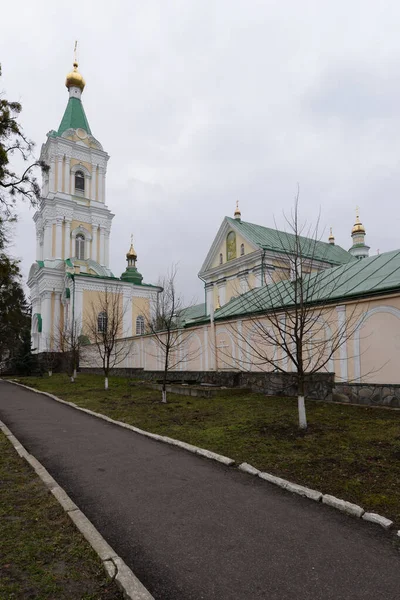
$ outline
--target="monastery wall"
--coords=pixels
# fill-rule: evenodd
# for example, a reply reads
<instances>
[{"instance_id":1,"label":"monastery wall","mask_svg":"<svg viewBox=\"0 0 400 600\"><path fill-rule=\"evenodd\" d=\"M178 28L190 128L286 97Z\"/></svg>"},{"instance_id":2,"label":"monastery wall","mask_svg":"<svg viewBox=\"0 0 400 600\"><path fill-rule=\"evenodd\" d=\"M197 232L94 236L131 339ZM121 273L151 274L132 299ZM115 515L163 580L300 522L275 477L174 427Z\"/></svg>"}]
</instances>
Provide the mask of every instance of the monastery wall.
<instances>
[{"instance_id":1,"label":"monastery wall","mask_svg":"<svg viewBox=\"0 0 400 600\"><path fill-rule=\"evenodd\" d=\"M400 361L400 294L327 307L318 314L314 334L325 348L337 337L337 332L347 324L346 341L337 349L321 371L334 373L336 383L400 384L400 372L398 368ZM183 335L186 341L175 358L178 364L174 370L178 372L191 371L222 371L262 372L273 370L270 366L257 358L257 348L260 354L269 356L289 372L294 370L290 365L290 359L277 347L260 338L257 321L253 319L239 319L230 321L211 323L184 330ZM118 344L131 344L130 354L116 368L139 368L151 371L160 371L163 367L163 353L153 335L143 335L120 340ZM82 362L83 367L99 367L95 349L87 347ZM308 365L312 366L314 358L311 351ZM263 326L269 326L265 319Z\"/></svg>"}]
</instances>

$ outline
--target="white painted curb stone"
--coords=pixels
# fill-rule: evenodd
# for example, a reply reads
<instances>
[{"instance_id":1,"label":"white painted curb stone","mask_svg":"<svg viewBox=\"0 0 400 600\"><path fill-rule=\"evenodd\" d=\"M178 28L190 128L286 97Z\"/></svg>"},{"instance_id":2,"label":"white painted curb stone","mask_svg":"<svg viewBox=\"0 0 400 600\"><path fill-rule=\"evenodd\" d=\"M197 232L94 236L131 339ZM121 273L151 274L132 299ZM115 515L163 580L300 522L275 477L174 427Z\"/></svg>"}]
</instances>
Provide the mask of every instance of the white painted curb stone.
<instances>
[{"instance_id":1,"label":"white painted curb stone","mask_svg":"<svg viewBox=\"0 0 400 600\"><path fill-rule=\"evenodd\" d=\"M365 520L373 523L378 524L387 530L391 528L393 525L393 521L390 520L376 513L366 512L361 518Z\"/></svg>"},{"instance_id":2,"label":"white painted curb stone","mask_svg":"<svg viewBox=\"0 0 400 600\"><path fill-rule=\"evenodd\" d=\"M342 511L346 513L360 518L365 512L363 508L355 504L342 500L330 495L323 495L322 500L323 503Z\"/></svg>"},{"instance_id":3,"label":"white painted curb stone","mask_svg":"<svg viewBox=\"0 0 400 600\"><path fill-rule=\"evenodd\" d=\"M260 471L251 465L247 463L244 462L239 465L238 469L242 471L256 476L259 475Z\"/></svg>"},{"instance_id":4,"label":"white painted curb stone","mask_svg":"<svg viewBox=\"0 0 400 600\"><path fill-rule=\"evenodd\" d=\"M286 489L292 492L308 498L318 502L322 499L323 494L320 492L307 487L292 483L289 483Z\"/></svg>"},{"instance_id":5,"label":"white painted curb stone","mask_svg":"<svg viewBox=\"0 0 400 600\"><path fill-rule=\"evenodd\" d=\"M261 479L263 479L280 487L284 489L286 489L289 483L289 482L279 477L274 476L266 472L259 472L258 475Z\"/></svg>"},{"instance_id":6,"label":"white painted curb stone","mask_svg":"<svg viewBox=\"0 0 400 600\"><path fill-rule=\"evenodd\" d=\"M99 532L66 493L57 483L39 461L29 453L25 449L2 421L0 421L0 429L10 441L20 456L24 458L33 468L42 481L55 497L78 529L82 534L100 558L106 571L110 578L115 578L116 584L123 593L126 600L154 600L154 598L135 576L131 570L126 564L116 553Z\"/></svg>"}]
</instances>

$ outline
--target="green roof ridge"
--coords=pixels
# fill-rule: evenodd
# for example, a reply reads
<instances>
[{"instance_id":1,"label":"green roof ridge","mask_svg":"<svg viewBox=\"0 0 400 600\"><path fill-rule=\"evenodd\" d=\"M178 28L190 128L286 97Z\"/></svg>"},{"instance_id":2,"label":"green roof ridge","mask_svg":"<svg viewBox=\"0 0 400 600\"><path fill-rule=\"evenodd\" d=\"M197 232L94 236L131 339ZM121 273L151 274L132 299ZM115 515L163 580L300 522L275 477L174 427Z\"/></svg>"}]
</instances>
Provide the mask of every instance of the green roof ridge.
<instances>
[{"instance_id":1,"label":"green roof ridge","mask_svg":"<svg viewBox=\"0 0 400 600\"><path fill-rule=\"evenodd\" d=\"M228 217L226 217L230 224L240 232L248 239L257 246L263 249L267 249L282 252L288 252L293 253L293 245L291 245L295 238L294 234ZM306 236L298 236L303 246L302 250L304 258L312 258L337 265L341 265L356 259L350 253L340 246L326 242L305 237Z\"/></svg>"},{"instance_id":2,"label":"green roof ridge","mask_svg":"<svg viewBox=\"0 0 400 600\"><path fill-rule=\"evenodd\" d=\"M61 136L67 129L76 129L80 128L84 130L91 135L91 130L80 98L70 97L58 130L56 135Z\"/></svg>"}]
</instances>

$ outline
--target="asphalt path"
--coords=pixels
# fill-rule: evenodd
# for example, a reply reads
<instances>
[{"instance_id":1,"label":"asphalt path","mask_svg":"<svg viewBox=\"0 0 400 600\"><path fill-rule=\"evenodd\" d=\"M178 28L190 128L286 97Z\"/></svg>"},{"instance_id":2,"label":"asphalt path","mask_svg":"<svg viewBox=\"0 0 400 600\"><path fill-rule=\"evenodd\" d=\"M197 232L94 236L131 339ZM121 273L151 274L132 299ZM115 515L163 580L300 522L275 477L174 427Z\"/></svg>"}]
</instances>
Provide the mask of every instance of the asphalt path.
<instances>
[{"instance_id":1,"label":"asphalt path","mask_svg":"<svg viewBox=\"0 0 400 600\"><path fill-rule=\"evenodd\" d=\"M386 534L377 527L345 515L327 506L293 495L257 478L174 447L149 439L56 402L46 397L5 382L0 382L0 417L28 450L40 461L77 504L157 600L395 600L400 598L400 554Z\"/></svg>"}]
</instances>

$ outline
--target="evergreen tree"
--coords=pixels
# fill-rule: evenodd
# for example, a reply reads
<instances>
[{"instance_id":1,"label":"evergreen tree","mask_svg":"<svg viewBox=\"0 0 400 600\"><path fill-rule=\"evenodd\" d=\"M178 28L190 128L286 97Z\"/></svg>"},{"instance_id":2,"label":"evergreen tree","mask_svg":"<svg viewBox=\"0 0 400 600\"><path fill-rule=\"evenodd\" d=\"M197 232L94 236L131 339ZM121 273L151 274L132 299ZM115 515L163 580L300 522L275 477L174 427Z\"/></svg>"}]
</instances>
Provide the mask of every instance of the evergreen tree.
<instances>
[{"instance_id":1,"label":"evergreen tree","mask_svg":"<svg viewBox=\"0 0 400 600\"><path fill-rule=\"evenodd\" d=\"M36 373L39 371L38 356L32 353L31 340L30 328L26 328L22 330L21 339L15 355L10 362L10 366L13 373L22 376L28 376Z\"/></svg>"},{"instance_id":2,"label":"evergreen tree","mask_svg":"<svg viewBox=\"0 0 400 600\"><path fill-rule=\"evenodd\" d=\"M8 101L1 92L0 97L0 364L2 368L21 352L25 355L25 361L30 353L30 318L27 304L21 282L21 277L19 261L11 257L7 251L8 238L10 234L10 222L16 220L15 208L18 199L28 200L32 204L36 204L40 197L40 188L35 176L35 168L40 167L44 170L49 169L44 164L32 158L34 144L26 137L18 120L22 108L20 103ZM17 173L11 163L14 158L29 164L21 173ZM27 349L29 337L29 353Z\"/></svg>"}]
</instances>

